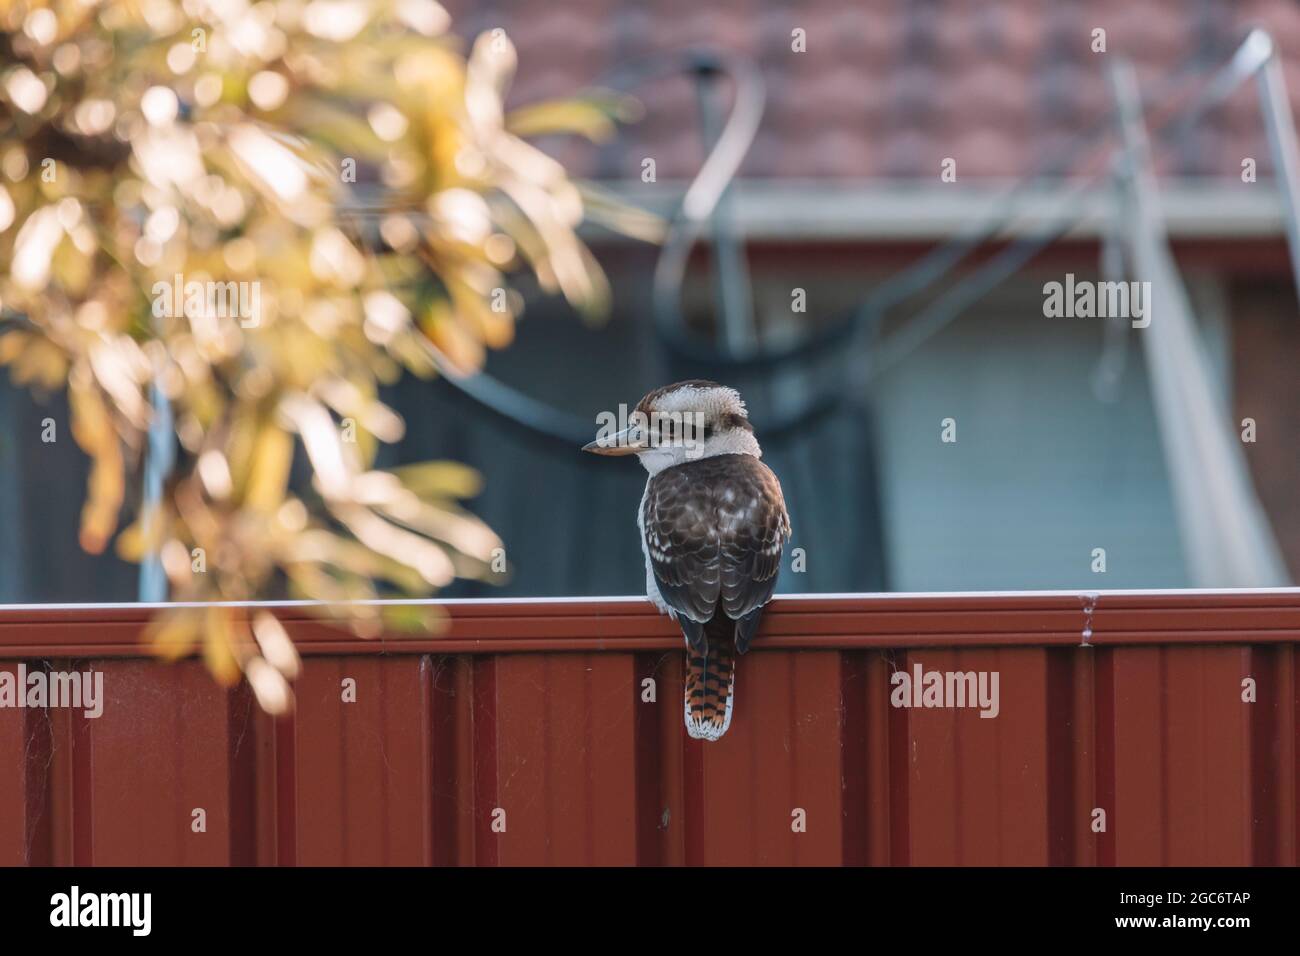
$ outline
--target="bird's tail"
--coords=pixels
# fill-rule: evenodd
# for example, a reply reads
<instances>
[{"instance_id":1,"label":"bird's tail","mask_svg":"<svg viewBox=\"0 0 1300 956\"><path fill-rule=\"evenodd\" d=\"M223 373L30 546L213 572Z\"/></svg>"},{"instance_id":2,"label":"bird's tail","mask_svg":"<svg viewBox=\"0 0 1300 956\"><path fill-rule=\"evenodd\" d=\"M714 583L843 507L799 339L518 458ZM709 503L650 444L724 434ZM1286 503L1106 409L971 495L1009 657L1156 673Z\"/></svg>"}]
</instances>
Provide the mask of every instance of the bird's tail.
<instances>
[{"instance_id":1,"label":"bird's tail","mask_svg":"<svg viewBox=\"0 0 1300 956\"><path fill-rule=\"evenodd\" d=\"M735 652L734 647L735 623L720 610L705 626L700 649L688 646L685 688L685 724L690 737L712 741L720 739L729 727L734 701Z\"/></svg>"}]
</instances>

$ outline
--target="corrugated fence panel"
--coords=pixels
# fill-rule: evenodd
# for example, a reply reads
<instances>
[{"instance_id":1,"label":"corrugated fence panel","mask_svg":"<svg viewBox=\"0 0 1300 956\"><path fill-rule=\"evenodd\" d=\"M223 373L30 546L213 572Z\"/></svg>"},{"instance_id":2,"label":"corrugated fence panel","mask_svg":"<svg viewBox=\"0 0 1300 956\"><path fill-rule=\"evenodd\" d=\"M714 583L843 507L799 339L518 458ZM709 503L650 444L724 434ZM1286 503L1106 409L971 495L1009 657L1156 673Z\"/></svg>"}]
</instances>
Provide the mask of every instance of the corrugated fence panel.
<instances>
[{"instance_id":1,"label":"corrugated fence panel","mask_svg":"<svg viewBox=\"0 0 1300 956\"><path fill-rule=\"evenodd\" d=\"M400 657L308 658L297 686L298 707L292 719L295 789L296 863L303 865L427 865L433 861L432 765L449 757L432 749L432 666L426 655Z\"/></svg>"},{"instance_id":2,"label":"corrugated fence panel","mask_svg":"<svg viewBox=\"0 0 1300 956\"><path fill-rule=\"evenodd\" d=\"M230 696L215 686L200 664L187 662L162 670L152 661L92 661L24 662L28 673L103 674L103 695L93 716L85 708L0 709L0 755L8 781L0 791L0 859L7 863L130 865L192 864L213 865L232 862L230 803L231 767L227 750ZM0 669L15 676L19 665L7 664Z\"/></svg>"},{"instance_id":3,"label":"corrugated fence panel","mask_svg":"<svg viewBox=\"0 0 1300 956\"><path fill-rule=\"evenodd\" d=\"M929 649L902 656L899 669L911 678L918 666L925 672L998 674L998 707L933 708L911 707L906 711L910 734L909 772L910 818L934 822L932 826L910 828L909 862L921 865L1044 865L1048 864L1048 831L1047 692L1045 651L1026 649L960 651ZM919 701L921 691L912 690Z\"/></svg>"},{"instance_id":4,"label":"corrugated fence panel","mask_svg":"<svg viewBox=\"0 0 1300 956\"><path fill-rule=\"evenodd\" d=\"M476 807L476 813L488 820L488 839L495 843L498 864L634 864L637 860L636 707L641 696L633 654L508 655L496 657L493 694L495 731L495 796Z\"/></svg>"},{"instance_id":5,"label":"corrugated fence panel","mask_svg":"<svg viewBox=\"0 0 1300 956\"><path fill-rule=\"evenodd\" d=\"M137 640L151 609L138 607L0 608L0 864L527 865L993 865L1296 864L1298 826L1296 740L1300 716L1293 647L1300 638L1300 591L1285 592L786 598L772 604L754 650L739 660L732 726L716 745L688 739L682 726L683 656L676 628L637 600L448 603L450 628L437 637L362 641L323 623L299 605L276 608L305 655L294 714L274 720L258 711L247 688L220 689L196 660L170 666L149 659ZM61 706L17 706L19 672L26 675L100 674L103 682L102 714ZM927 700L927 674L947 691L976 691L971 700Z\"/></svg>"},{"instance_id":6,"label":"corrugated fence panel","mask_svg":"<svg viewBox=\"0 0 1300 956\"><path fill-rule=\"evenodd\" d=\"M69 712L71 726L63 745L54 747L54 764L66 764L73 779L72 809L74 857L76 863L103 865L217 865L231 862L229 711L233 698L215 685L199 663L185 662L170 673L150 661L92 661L91 670L103 673L103 714L94 720L75 710ZM101 768L130 768L104 772Z\"/></svg>"},{"instance_id":7,"label":"corrugated fence panel","mask_svg":"<svg viewBox=\"0 0 1300 956\"><path fill-rule=\"evenodd\" d=\"M1254 713L1251 747L1254 806L1253 861L1260 864L1273 865L1295 860L1300 808L1296 801L1297 787L1300 782L1300 763L1297 759L1296 741L1300 728L1300 698L1295 677L1293 646L1251 648L1251 672L1258 677L1259 702Z\"/></svg>"},{"instance_id":8,"label":"corrugated fence panel","mask_svg":"<svg viewBox=\"0 0 1300 956\"><path fill-rule=\"evenodd\" d=\"M48 712L9 707L0 710L0 775L4 776L0 788L0 865L19 865L30 862L48 863L49 824L47 770L50 737ZM0 663L0 674L17 681L18 663Z\"/></svg>"},{"instance_id":9,"label":"corrugated fence panel","mask_svg":"<svg viewBox=\"0 0 1300 956\"><path fill-rule=\"evenodd\" d=\"M843 840L841 769L840 655L830 652L771 654L755 652L740 659L732 724L727 734L715 744L686 739L681 728L683 705L681 684L666 689L675 719L671 735L683 738L685 805L688 839L686 862L725 865L785 865L840 862Z\"/></svg>"},{"instance_id":10,"label":"corrugated fence panel","mask_svg":"<svg viewBox=\"0 0 1300 956\"><path fill-rule=\"evenodd\" d=\"M1167 744L1165 859L1169 864L1197 866L1220 860L1245 866L1251 862L1252 813L1250 709L1256 705L1242 701L1242 681L1248 674L1248 648L1208 646L1175 653L1164 647L1166 711L1163 731Z\"/></svg>"}]
</instances>

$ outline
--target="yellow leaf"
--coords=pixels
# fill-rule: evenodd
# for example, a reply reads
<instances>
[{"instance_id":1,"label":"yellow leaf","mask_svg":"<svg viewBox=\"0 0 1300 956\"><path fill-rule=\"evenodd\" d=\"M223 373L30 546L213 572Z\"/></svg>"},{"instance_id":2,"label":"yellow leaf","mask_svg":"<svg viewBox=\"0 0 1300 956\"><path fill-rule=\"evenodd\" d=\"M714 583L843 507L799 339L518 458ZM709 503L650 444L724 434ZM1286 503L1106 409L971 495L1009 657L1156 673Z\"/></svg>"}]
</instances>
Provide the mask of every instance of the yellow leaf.
<instances>
[{"instance_id":1,"label":"yellow leaf","mask_svg":"<svg viewBox=\"0 0 1300 956\"><path fill-rule=\"evenodd\" d=\"M155 553L161 545L164 534L164 526L159 513L160 509L154 508L150 513L141 517L123 530L118 536L116 544L117 553L123 560L138 563L144 560L146 556Z\"/></svg>"},{"instance_id":2,"label":"yellow leaf","mask_svg":"<svg viewBox=\"0 0 1300 956\"><path fill-rule=\"evenodd\" d=\"M12 362L22 354L28 339L28 335L22 331L12 330L0 336L0 364L8 364Z\"/></svg>"},{"instance_id":3,"label":"yellow leaf","mask_svg":"<svg viewBox=\"0 0 1300 956\"><path fill-rule=\"evenodd\" d=\"M166 614L150 627L148 638L155 653L166 660L173 661L184 657L193 650L200 633L200 612L192 610L184 610Z\"/></svg>"},{"instance_id":4,"label":"yellow leaf","mask_svg":"<svg viewBox=\"0 0 1300 956\"><path fill-rule=\"evenodd\" d=\"M268 513L279 507L284 498L293 454L294 443L291 435L275 425L267 424L258 431L244 502L249 508Z\"/></svg>"},{"instance_id":5,"label":"yellow leaf","mask_svg":"<svg viewBox=\"0 0 1300 956\"><path fill-rule=\"evenodd\" d=\"M9 346L13 351L13 379L16 384L23 385L34 383L45 389L54 390L62 385L67 371L67 361L63 352L51 342L41 336L28 336L17 346Z\"/></svg>"},{"instance_id":6,"label":"yellow leaf","mask_svg":"<svg viewBox=\"0 0 1300 956\"><path fill-rule=\"evenodd\" d=\"M248 665L246 676L259 704L265 712L273 716L284 714L292 709L294 700L292 691L281 672L261 658L253 658Z\"/></svg>"},{"instance_id":7,"label":"yellow leaf","mask_svg":"<svg viewBox=\"0 0 1300 956\"><path fill-rule=\"evenodd\" d=\"M475 469L457 462L447 461L433 461L400 466L390 470L404 486L422 498L463 498L475 496L481 491L483 483L480 475Z\"/></svg>"},{"instance_id":8,"label":"yellow leaf","mask_svg":"<svg viewBox=\"0 0 1300 956\"><path fill-rule=\"evenodd\" d=\"M440 632L447 618L440 608L424 605L385 605L381 612L385 629L406 634L430 634Z\"/></svg>"},{"instance_id":9,"label":"yellow leaf","mask_svg":"<svg viewBox=\"0 0 1300 956\"><path fill-rule=\"evenodd\" d=\"M203 656L209 670L217 681L225 686L233 686L239 679L241 670L236 652L236 623L232 620L230 609L214 607L207 610L203 647ZM247 629L241 622L238 628Z\"/></svg>"},{"instance_id":10,"label":"yellow leaf","mask_svg":"<svg viewBox=\"0 0 1300 956\"><path fill-rule=\"evenodd\" d=\"M431 305L420 326L454 371L465 374L475 370L482 365L485 353L481 343L464 329L445 301L438 300Z\"/></svg>"},{"instance_id":11,"label":"yellow leaf","mask_svg":"<svg viewBox=\"0 0 1300 956\"><path fill-rule=\"evenodd\" d=\"M74 439L92 458L86 498L81 515L80 544L88 553L100 553L113 533L124 496L124 481L122 452L108 412L97 390L74 382L69 389Z\"/></svg>"},{"instance_id":12,"label":"yellow leaf","mask_svg":"<svg viewBox=\"0 0 1300 956\"><path fill-rule=\"evenodd\" d=\"M254 617L252 629L266 662L287 678L294 679L300 671L300 661L296 650L286 630L274 615L266 611L261 611Z\"/></svg>"},{"instance_id":13,"label":"yellow leaf","mask_svg":"<svg viewBox=\"0 0 1300 956\"><path fill-rule=\"evenodd\" d=\"M616 125L607 105L596 101L569 99L542 102L519 108L510 113L506 121L507 130L517 136L526 137L558 133L571 133L583 136L595 143L605 142L616 133Z\"/></svg>"}]
</instances>

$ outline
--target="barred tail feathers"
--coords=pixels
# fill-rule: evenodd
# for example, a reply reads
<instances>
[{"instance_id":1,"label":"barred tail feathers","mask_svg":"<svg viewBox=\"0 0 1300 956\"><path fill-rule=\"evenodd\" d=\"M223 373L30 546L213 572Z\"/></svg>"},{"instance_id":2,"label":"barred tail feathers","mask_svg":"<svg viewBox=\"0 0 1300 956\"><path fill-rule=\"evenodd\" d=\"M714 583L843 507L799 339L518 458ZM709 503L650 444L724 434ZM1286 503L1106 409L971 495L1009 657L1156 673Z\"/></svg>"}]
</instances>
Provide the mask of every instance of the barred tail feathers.
<instances>
[{"instance_id":1,"label":"barred tail feathers","mask_svg":"<svg viewBox=\"0 0 1300 956\"><path fill-rule=\"evenodd\" d=\"M735 656L735 623L720 610L704 628L704 639L697 648L688 645L685 688L685 723L689 737L716 742L726 733L731 720L734 702Z\"/></svg>"}]
</instances>

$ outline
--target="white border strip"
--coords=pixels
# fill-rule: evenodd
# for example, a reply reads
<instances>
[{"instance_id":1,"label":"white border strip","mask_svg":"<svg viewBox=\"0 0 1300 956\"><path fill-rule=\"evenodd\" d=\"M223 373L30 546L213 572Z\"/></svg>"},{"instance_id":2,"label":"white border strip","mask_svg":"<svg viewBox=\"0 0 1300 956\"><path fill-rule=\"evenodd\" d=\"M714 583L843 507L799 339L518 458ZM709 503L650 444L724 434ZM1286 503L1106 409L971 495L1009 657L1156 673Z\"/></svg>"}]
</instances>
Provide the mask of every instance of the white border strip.
<instances>
[{"instance_id":1,"label":"white border strip","mask_svg":"<svg viewBox=\"0 0 1300 956\"><path fill-rule=\"evenodd\" d=\"M551 597L383 599L361 601L329 602L302 600L270 601L209 602L0 604L0 612L43 610L119 610L209 607L290 608L356 606L470 606L582 603L649 603L643 595ZM1018 591L861 592L776 594L774 601L868 599L886 601L902 601L918 599L1072 597L1082 600L1111 596L1279 595L1300 596L1300 586L1269 588L1173 589L1024 590Z\"/></svg>"}]
</instances>

